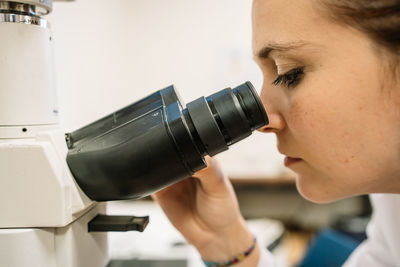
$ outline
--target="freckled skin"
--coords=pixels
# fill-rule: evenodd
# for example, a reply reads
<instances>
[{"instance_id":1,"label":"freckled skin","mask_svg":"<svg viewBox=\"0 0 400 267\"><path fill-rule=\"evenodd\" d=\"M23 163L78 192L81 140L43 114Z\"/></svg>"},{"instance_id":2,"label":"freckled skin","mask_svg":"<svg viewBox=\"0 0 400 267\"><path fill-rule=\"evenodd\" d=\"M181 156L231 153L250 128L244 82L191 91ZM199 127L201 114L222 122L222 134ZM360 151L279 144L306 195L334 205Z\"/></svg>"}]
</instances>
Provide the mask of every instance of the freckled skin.
<instances>
[{"instance_id":1,"label":"freckled skin","mask_svg":"<svg viewBox=\"0 0 400 267\"><path fill-rule=\"evenodd\" d=\"M287 0L254 0L253 5L253 49L255 54L269 42L293 42L301 40L314 44L318 49L307 49L290 52L289 56L284 52L272 54L269 59L258 59L257 62L263 72L264 80L261 96L264 105L271 119L271 123L260 131L276 133L279 151L289 156L304 159L290 166L298 175L297 186L301 194L306 198L316 202L327 202L353 195L377 192L400 193L400 106L400 86L393 81L386 84L381 83L391 76L384 73L385 58L378 54L371 45L371 40L357 30L330 22L317 6L316 1L308 0L291 1ZM292 88L272 84L278 74L279 65L304 67L305 75L296 87Z\"/></svg>"}]
</instances>

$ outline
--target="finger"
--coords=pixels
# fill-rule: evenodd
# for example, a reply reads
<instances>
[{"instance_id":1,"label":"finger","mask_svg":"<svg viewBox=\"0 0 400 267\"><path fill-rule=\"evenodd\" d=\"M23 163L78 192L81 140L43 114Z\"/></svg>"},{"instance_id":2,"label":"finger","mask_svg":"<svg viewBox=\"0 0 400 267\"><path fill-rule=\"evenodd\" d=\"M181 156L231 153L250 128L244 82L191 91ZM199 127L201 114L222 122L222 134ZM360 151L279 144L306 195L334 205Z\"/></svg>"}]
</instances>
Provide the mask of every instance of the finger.
<instances>
[{"instance_id":1,"label":"finger","mask_svg":"<svg viewBox=\"0 0 400 267\"><path fill-rule=\"evenodd\" d=\"M153 194L152 193L152 198L157 201L158 200L163 200L172 198L177 199L177 201L187 197L187 191L191 189L190 188L189 181L186 180L188 179L186 179L167 187Z\"/></svg>"},{"instance_id":2,"label":"finger","mask_svg":"<svg viewBox=\"0 0 400 267\"><path fill-rule=\"evenodd\" d=\"M164 189L152 195L153 199L156 200L174 226L184 233L190 233L190 229L191 230L195 229L197 222L193 220L193 208L194 200L191 199L195 196L195 182L193 178L189 178L182 181L176 184Z\"/></svg>"},{"instance_id":3,"label":"finger","mask_svg":"<svg viewBox=\"0 0 400 267\"><path fill-rule=\"evenodd\" d=\"M206 159L208 167L198 172L193 175L194 178L198 178L200 181L200 186L205 193L212 195L217 195L229 193L233 190L231 185L227 176L223 171L217 160L207 156Z\"/></svg>"}]
</instances>

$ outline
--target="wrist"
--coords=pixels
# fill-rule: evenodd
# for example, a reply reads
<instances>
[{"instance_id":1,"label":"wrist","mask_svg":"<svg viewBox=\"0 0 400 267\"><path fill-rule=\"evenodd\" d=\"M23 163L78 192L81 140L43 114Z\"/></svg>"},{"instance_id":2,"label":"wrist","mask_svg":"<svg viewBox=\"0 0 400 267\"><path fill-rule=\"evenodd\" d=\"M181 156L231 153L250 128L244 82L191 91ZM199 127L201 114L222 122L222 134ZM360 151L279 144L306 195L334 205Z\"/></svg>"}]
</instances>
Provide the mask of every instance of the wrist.
<instances>
[{"instance_id":1,"label":"wrist","mask_svg":"<svg viewBox=\"0 0 400 267\"><path fill-rule=\"evenodd\" d=\"M197 249L199 252L203 260L214 262L226 262L241 254L245 252L251 247L254 242L254 237L247 228L243 220L239 221L227 229L217 232L213 234L213 238L202 247ZM259 253L256 246L249 257Z\"/></svg>"},{"instance_id":2,"label":"wrist","mask_svg":"<svg viewBox=\"0 0 400 267\"><path fill-rule=\"evenodd\" d=\"M258 266L259 256L260 258L260 253L259 248L256 241L256 238L254 238L251 247L246 250L245 252L240 254L235 257L234 257L227 261L221 262L211 262L203 260L204 264L208 267L225 267L235 265L235 267L243 267Z\"/></svg>"}]
</instances>

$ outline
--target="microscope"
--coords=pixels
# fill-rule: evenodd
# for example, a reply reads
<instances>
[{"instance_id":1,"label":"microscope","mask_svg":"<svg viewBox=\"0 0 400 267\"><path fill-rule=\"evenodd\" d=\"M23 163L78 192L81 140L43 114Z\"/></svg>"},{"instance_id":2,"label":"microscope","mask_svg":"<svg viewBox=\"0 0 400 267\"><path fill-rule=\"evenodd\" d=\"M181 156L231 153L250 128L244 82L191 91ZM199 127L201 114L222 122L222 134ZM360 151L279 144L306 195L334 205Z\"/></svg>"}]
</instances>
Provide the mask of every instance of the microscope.
<instances>
[{"instance_id":1,"label":"microscope","mask_svg":"<svg viewBox=\"0 0 400 267\"><path fill-rule=\"evenodd\" d=\"M256 129L269 123L267 115L251 83L247 82L233 89L227 88L207 97L201 97L185 105L179 98L174 86L169 86L80 129L67 133L58 127L58 115L52 49L52 39L49 23L42 17L52 11L52 0L17 0L13 1L0 1L0 33L3 38L0 46L0 266L11 267L33 266L48 267L91 267L106 266L108 262L107 245L107 231L143 231L148 222L148 217L122 216L107 216L105 201L142 198L190 176L206 166L205 155L212 156L226 150L231 145L249 136Z\"/></svg>"},{"instance_id":2,"label":"microscope","mask_svg":"<svg viewBox=\"0 0 400 267\"><path fill-rule=\"evenodd\" d=\"M65 159L68 151L64 133L58 127L58 115L52 49L52 37L48 22L42 16L52 11L52 0L18 0L18 2L10 1L0 1L0 34L2 38L0 45L0 208L0 266L13 267L21 266L62 267L105 266L108 260L107 251L107 232L88 232L88 224L96 215L105 213L105 204L92 201L80 190L70 172Z\"/></svg>"}]
</instances>

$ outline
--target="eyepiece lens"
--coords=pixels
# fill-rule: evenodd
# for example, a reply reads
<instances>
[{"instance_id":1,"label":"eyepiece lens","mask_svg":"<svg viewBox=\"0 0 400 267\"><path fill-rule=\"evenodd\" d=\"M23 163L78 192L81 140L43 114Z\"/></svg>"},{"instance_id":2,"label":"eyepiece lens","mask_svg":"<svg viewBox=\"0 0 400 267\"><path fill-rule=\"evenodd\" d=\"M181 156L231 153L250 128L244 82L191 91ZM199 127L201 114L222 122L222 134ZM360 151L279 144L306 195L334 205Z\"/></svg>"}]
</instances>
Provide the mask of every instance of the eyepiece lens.
<instances>
[{"instance_id":1,"label":"eyepiece lens","mask_svg":"<svg viewBox=\"0 0 400 267\"><path fill-rule=\"evenodd\" d=\"M261 127L269 123L267 115L265 110L260 99L253 86L249 81L233 89L233 92L237 97L242 108L245 113L250 125L252 131Z\"/></svg>"},{"instance_id":2,"label":"eyepiece lens","mask_svg":"<svg viewBox=\"0 0 400 267\"><path fill-rule=\"evenodd\" d=\"M249 81L233 89L227 88L217 92L211 95L206 98L202 97L187 104L187 109L196 130L206 150L209 155L214 155L227 149L228 146L241 140L250 135L256 129L268 124L268 120L267 115L259 98L254 88Z\"/></svg>"}]
</instances>

